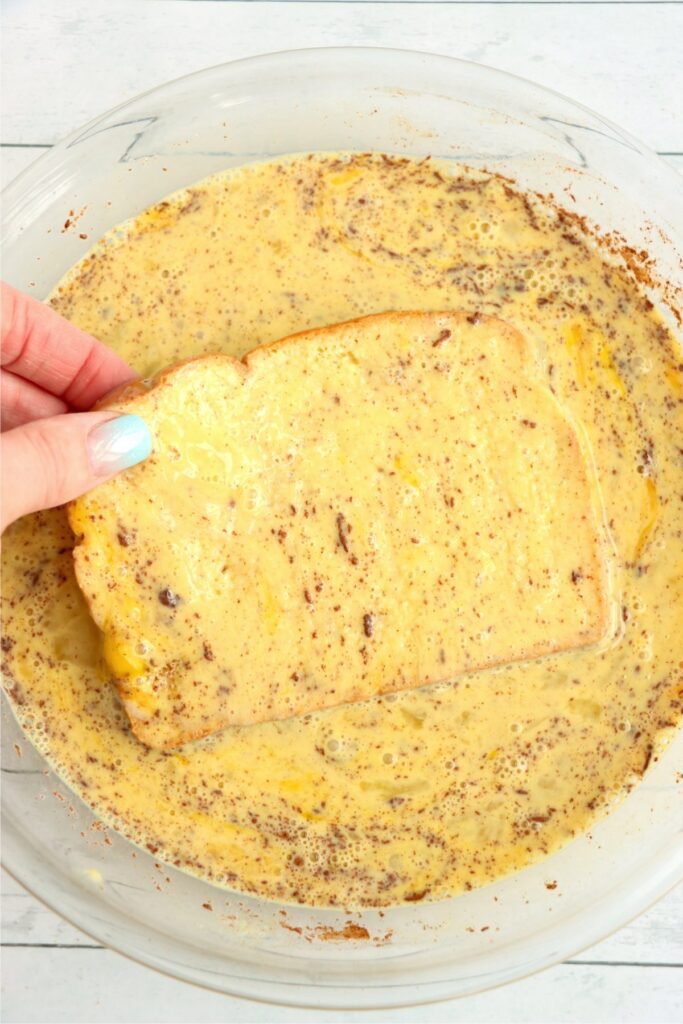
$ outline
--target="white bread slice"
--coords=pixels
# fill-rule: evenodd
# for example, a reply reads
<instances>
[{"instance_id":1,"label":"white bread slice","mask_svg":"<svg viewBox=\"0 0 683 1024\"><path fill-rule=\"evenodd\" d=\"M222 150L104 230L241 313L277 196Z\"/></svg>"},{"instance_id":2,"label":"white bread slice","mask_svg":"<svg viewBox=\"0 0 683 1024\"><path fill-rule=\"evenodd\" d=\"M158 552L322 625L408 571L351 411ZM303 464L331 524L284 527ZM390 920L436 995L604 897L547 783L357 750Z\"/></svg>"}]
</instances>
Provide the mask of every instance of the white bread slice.
<instances>
[{"instance_id":1,"label":"white bread slice","mask_svg":"<svg viewBox=\"0 0 683 1024\"><path fill-rule=\"evenodd\" d=\"M169 748L225 727L278 719L457 677L480 669L593 644L607 633L609 618L604 552L593 486L575 430L537 374L523 336L500 320L454 313L387 313L307 332L255 350L242 361L218 354L175 366L150 383L127 386L108 405L144 417L154 436L154 450L149 460L100 486L70 506L70 522L79 540L74 553L77 578L104 637L104 652L138 739L153 747Z\"/></svg>"}]
</instances>

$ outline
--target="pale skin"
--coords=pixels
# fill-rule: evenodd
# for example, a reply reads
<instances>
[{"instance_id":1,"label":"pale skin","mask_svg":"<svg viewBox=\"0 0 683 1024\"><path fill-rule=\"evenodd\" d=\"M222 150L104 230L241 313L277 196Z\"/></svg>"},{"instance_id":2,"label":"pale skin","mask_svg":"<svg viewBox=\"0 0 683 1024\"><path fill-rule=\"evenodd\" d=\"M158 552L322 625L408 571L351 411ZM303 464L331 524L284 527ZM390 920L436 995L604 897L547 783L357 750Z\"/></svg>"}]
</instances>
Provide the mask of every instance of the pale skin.
<instances>
[{"instance_id":1,"label":"pale skin","mask_svg":"<svg viewBox=\"0 0 683 1024\"><path fill-rule=\"evenodd\" d=\"M1 351L0 527L2 531L22 515L63 504L83 493L120 470L146 457L151 446L148 430L137 417L117 417L109 411L89 411L105 394L136 376L133 370L108 348L55 313L49 307L2 282Z\"/></svg>"}]
</instances>

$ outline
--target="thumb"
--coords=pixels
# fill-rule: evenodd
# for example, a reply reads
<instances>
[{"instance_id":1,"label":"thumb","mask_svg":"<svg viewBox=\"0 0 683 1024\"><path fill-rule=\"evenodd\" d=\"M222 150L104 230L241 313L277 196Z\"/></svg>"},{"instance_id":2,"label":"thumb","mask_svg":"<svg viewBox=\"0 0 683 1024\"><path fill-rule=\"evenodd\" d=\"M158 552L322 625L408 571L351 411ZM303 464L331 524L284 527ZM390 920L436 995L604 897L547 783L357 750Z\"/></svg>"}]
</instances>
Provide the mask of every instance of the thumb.
<instances>
[{"instance_id":1,"label":"thumb","mask_svg":"<svg viewBox=\"0 0 683 1024\"><path fill-rule=\"evenodd\" d=\"M113 415L111 411L66 414L34 421L3 433L1 442L2 530L21 515L58 505L77 497L116 473L141 461L149 455L152 447L151 435L144 421L136 415Z\"/></svg>"}]
</instances>

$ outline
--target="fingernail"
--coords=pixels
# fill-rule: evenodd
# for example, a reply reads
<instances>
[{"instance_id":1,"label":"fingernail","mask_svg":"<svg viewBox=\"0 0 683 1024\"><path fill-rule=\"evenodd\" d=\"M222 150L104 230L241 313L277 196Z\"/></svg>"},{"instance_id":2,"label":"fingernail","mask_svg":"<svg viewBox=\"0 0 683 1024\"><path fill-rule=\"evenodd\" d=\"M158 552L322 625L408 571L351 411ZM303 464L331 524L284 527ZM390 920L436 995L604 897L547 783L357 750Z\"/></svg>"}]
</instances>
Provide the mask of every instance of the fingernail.
<instances>
[{"instance_id":1,"label":"fingernail","mask_svg":"<svg viewBox=\"0 0 683 1024\"><path fill-rule=\"evenodd\" d=\"M144 421L138 415L123 415L98 425L90 431L87 442L89 458L92 468L96 475L107 476L130 467L146 459L152 449L152 440L150 432Z\"/></svg>"}]
</instances>

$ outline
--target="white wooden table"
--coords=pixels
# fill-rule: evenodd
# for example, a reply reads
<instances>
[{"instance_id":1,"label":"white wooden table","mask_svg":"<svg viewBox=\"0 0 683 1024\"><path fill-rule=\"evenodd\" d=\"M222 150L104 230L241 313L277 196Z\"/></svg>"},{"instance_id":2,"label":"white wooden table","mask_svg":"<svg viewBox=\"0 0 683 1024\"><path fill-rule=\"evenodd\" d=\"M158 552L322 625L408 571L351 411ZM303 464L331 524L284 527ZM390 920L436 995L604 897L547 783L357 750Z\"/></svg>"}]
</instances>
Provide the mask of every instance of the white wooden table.
<instances>
[{"instance_id":1,"label":"white wooden table","mask_svg":"<svg viewBox=\"0 0 683 1024\"><path fill-rule=\"evenodd\" d=\"M321 45L383 45L439 52L490 64L540 82L585 103L632 132L683 171L683 3L582 0L471 0L339 0L4 0L2 185L55 141L95 115L149 87L199 68L260 52ZM662 1022L683 1021L683 887L674 892L631 925L574 960L514 985L454 1003L377 1014L310 1012L261 1006L209 993L166 978L95 945L3 876L2 900L3 986L2 1020L6 1022L207 1022L287 1021Z\"/></svg>"}]
</instances>

